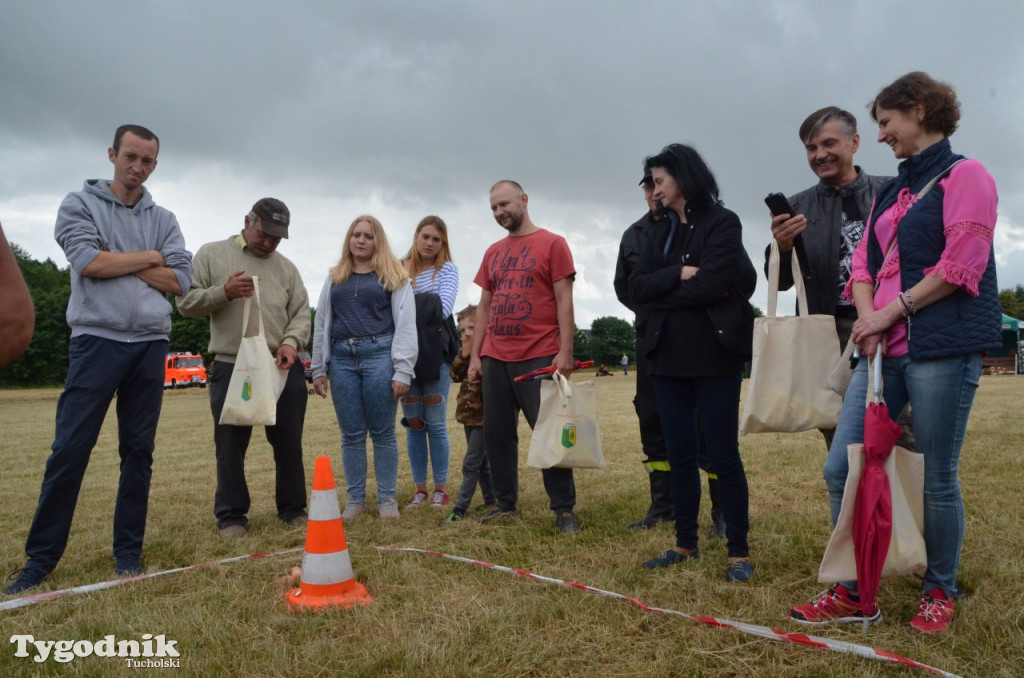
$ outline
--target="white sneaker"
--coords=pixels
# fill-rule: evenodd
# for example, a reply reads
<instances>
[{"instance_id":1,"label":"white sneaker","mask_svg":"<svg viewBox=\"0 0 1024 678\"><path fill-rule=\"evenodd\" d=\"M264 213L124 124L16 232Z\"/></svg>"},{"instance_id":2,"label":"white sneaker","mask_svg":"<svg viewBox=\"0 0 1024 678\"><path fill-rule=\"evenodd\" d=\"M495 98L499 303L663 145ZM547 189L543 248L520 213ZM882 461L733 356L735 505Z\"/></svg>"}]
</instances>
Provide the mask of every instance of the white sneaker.
<instances>
[{"instance_id":1,"label":"white sneaker","mask_svg":"<svg viewBox=\"0 0 1024 678\"><path fill-rule=\"evenodd\" d=\"M397 502L393 499L386 499L378 504L378 511L381 519L386 519L399 518L400 514Z\"/></svg>"},{"instance_id":2,"label":"white sneaker","mask_svg":"<svg viewBox=\"0 0 1024 678\"><path fill-rule=\"evenodd\" d=\"M345 509L341 516L344 521L349 521L367 510L367 506L365 502L350 502L352 501L346 503Z\"/></svg>"}]
</instances>

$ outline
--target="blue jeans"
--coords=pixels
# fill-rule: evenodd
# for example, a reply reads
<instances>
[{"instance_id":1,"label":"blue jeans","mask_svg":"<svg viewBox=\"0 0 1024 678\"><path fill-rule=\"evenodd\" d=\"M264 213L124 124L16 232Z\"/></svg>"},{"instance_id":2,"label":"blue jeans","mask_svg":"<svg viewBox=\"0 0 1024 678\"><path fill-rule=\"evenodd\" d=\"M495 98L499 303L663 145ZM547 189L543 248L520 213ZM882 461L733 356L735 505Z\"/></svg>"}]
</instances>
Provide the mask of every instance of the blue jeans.
<instances>
[{"instance_id":1,"label":"blue jeans","mask_svg":"<svg viewBox=\"0 0 1024 678\"><path fill-rule=\"evenodd\" d=\"M749 527L749 492L744 467L739 453L738 428L741 377L737 376L685 377L655 377L656 398L668 454L672 495L676 516L676 547L694 550L698 545L698 515L701 492L699 465L702 431L709 461L717 473L730 557L749 557L748 535Z\"/></svg>"},{"instance_id":2,"label":"blue jeans","mask_svg":"<svg viewBox=\"0 0 1024 678\"><path fill-rule=\"evenodd\" d=\"M398 452L395 434L395 422L397 403L392 394L393 363L391 357L392 334L332 341L329 377L332 398L342 435L342 460L349 502L364 502L366 498L366 484L367 468L366 441L368 432L373 444L374 470L376 474L378 503L395 499L397 484Z\"/></svg>"},{"instance_id":3,"label":"blue jeans","mask_svg":"<svg viewBox=\"0 0 1024 678\"><path fill-rule=\"evenodd\" d=\"M115 557L140 555L145 533L155 436L162 403L164 376L164 359L168 349L167 340L132 343L114 341L90 335L79 335L71 340L69 348L69 367L64 389L58 400L52 453L47 460L37 507L26 542L26 553L31 561L52 569L64 553L84 474L110 404L116 392L120 465L120 475L114 512L113 551Z\"/></svg>"},{"instance_id":4,"label":"blue jeans","mask_svg":"<svg viewBox=\"0 0 1024 678\"><path fill-rule=\"evenodd\" d=\"M407 394L401 399L403 414L406 420L418 419L426 425L420 431L406 425L408 454L414 483L418 485L426 483L427 475L428 441L429 453L435 485L445 485L448 480L450 448L446 418L450 380L449 365L442 362L438 380L424 382L418 379L413 381ZM441 397L439 402L433 402L437 397Z\"/></svg>"},{"instance_id":5,"label":"blue jeans","mask_svg":"<svg viewBox=\"0 0 1024 678\"><path fill-rule=\"evenodd\" d=\"M883 359L882 368L884 387L883 395L891 416L895 419L909 401L917 451L924 454L925 468L924 491L924 536L927 548L928 568L924 578L924 590L939 588L950 597L957 592L956 581L964 531L964 510L958 478L959 458L964 439L967 422L981 373L981 355L974 354L947 358L913 361L908 355ZM868 360L864 359L858 365L845 398L836 433L825 464L824 475L830 498L833 526L838 518L848 471L847 446L862 441L868 376Z\"/></svg>"}]
</instances>

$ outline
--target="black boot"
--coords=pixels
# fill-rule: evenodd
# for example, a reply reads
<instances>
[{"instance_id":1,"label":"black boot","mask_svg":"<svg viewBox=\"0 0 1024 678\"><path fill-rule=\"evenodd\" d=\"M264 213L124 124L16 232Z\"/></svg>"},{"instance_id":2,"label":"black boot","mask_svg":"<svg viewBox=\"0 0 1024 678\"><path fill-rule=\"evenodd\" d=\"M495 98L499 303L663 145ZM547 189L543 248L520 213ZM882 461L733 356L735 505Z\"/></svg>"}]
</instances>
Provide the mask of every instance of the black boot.
<instances>
[{"instance_id":1,"label":"black boot","mask_svg":"<svg viewBox=\"0 0 1024 678\"><path fill-rule=\"evenodd\" d=\"M628 529L632 530L641 529L650 529L663 522L674 523L675 510L671 494L670 476L668 471L653 471L648 474L650 484L651 504L645 516L639 520L629 524Z\"/></svg>"},{"instance_id":2,"label":"black boot","mask_svg":"<svg viewBox=\"0 0 1024 678\"><path fill-rule=\"evenodd\" d=\"M712 524L709 528L710 536L725 540L726 538L726 523L723 510L720 499L719 479L708 476L708 493L710 497L711 505L711 516Z\"/></svg>"}]
</instances>

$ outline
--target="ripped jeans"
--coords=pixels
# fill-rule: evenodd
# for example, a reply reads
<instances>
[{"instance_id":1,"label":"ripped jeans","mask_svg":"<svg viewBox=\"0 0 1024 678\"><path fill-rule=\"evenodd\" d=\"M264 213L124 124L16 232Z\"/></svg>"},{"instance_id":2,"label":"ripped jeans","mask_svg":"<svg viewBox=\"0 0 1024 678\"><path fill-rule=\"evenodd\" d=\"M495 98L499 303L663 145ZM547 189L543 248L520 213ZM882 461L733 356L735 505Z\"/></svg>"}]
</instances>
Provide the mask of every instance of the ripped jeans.
<instances>
[{"instance_id":1,"label":"ripped jeans","mask_svg":"<svg viewBox=\"0 0 1024 678\"><path fill-rule=\"evenodd\" d=\"M448 479L450 448L446 419L450 382L449 365L442 362L439 379L425 382L417 379L412 382L408 392L401 400L403 415L402 423L406 427L408 452L414 484L425 484L427 479L427 461L429 453L435 485L445 485ZM414 426L418 421L419 427Z\"/></svg>"}]
</instances>

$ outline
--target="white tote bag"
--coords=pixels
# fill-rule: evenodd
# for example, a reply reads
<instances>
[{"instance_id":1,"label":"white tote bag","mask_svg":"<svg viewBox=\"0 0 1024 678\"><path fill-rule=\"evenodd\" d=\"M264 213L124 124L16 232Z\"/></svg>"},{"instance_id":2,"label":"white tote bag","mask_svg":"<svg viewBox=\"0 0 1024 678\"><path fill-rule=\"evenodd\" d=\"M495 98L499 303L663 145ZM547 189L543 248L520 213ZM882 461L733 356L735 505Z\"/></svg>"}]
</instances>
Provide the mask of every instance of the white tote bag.
<instances>
[{"instance_id":1,"label":"white tote bag","mask_svg":"<svg viewBox=\"0 0 1024 678\"><path fill-rule=\"evenodd\" d=\"M777 244L773 239L769 263L769 283L767 316L755 318L751 374L740 427L741 434L764 432L796 432L820 428L835 428L842 405L842 397L829 388L828 379L841 353L833 316L817 314L778 318L777 311L780 257ZM797 257L791 256L792 270L801 311L808 310L806 292Z\"/></svg>"},{"instance_id":2,"label":"white tote bag","mask_svg":"<svg viewBox=\"0 0 1024 678\"><path fill-rule=\"evenodd\" d=\"M884 469L889 478L892 508L892 532L888 551L881 576L892 576L910 573L923 575L927 568L927 552L923 534L924 455L895 446L884 464ZM840 514L820 565L818 582L828 584L857 580L857 571L852 533L857 490L864 467L863 443L848 445L849 472L846 480ZM870 400L873 382L881 383L881 359L875 359L875 369L870 371L868 394Z\"/></svg>"},{"instance_id":3,"label":"white tote bag","mask_svg":"<svg viewBox=\"0 0 1024 678\"><path fill-rule=\"evenodd\" d=\"M235 425L244 426L263 425L270 426L276 424L276 405L286 383L288 372L278 368L266 342L260 297L258 276L253 276L255 291L254 296L245 298L242 325L243 333L219 423L223 425ZM248 328L253 297L258 307L258 334L250 337L244 336Z\"/></svg>"},{"instance_id":4,"label":"white tote bag","mask_svg":"<svg viewBox=\"0 0 1024 678\"><path fill-rule=\"evenodd\" d=\"M527 465L534 468L605 468L597 417L596 395L593 380L573 384L556 371L551 380L544 380L541 385L541 398L537 420L532 435L527 461Z\"/></svg>"}]
</instances>

